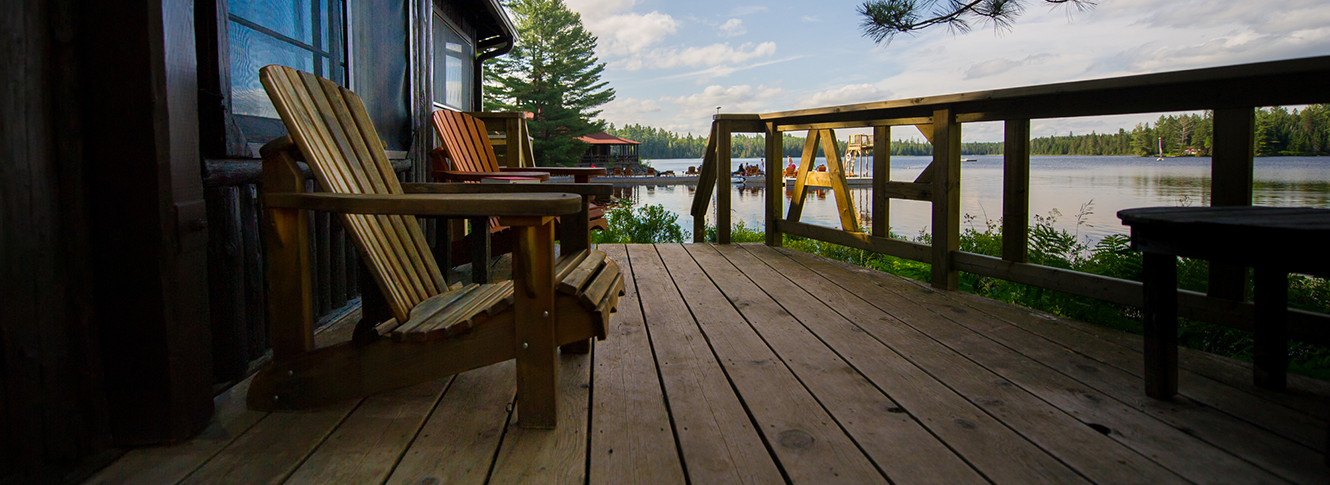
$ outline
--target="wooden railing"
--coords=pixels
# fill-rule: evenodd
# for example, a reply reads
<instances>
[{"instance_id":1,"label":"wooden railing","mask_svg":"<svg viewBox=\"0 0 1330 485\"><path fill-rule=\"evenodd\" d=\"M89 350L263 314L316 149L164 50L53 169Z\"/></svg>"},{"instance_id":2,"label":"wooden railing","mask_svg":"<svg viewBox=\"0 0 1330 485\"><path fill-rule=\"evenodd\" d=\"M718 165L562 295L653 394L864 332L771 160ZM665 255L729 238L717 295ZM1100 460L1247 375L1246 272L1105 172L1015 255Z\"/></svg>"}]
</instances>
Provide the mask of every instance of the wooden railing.
<instances>
[{"instance_id":1,"label":"wooden railing","mask_svg":"<svg viewBox=\"0 0 1330 485\"><path fill-rule=\"evenodd\" d=\"M762 114L722 114L715 117L693 206L695 240L702 240L710 198L715 190L718 243L729 243L731 227L729 177L716 177L717 167L730 167L730 135L735 132L765 132L767 141L765 236L768 245L780 245L785 233L932 264L931 285L954 291L961 271L1136 307L1143 306L1141 283L1028 263L1029 226L1029 148L1031 119L1198 110L1213 110L1212 206L1252 205L1255 107L1330 102L1330 56L1303 59L1085 81ZM960 251L960 153L962 124L983 121L1004 121L1003 245L1001 258ZM1211 265L1208 294L1180 291L1179 316L1250 330L1255 306L1244 300L1246 269ZM842 163L834 145L834 129L871 127L874 133L871 231L859 230ZM841 230L800 222L806 175L812 165L819 138L822 142L841 216ZM933 162L913 181L889 180L889 144L892 126L916 126L933 146ZM932 202L932 245L887 237L889 198ZM791 207L785 213L781 174L782 132L808 131ZM1291 310L1289 329L1291 338L1324 345L1330 344L1330 315Z\"/></svg>"},{"instance_id":2,"label":"wooden railing","mask_svg":"<svg viewBox=\"0 0 1330 485\"><path fill-rule=\"evenodd\" d=\"M261 162L256 159L207 160L204 195L208 212L209 246L208 250L209 306L215 380L221 384L245 376L252 367L261 362L269 349L261 233L263 215L260 190ZM318 271L311 273L315 314L320 326L354 308L360 294L359 260L357 252L338 219L327 213L310 211L310 257ZM411 168L404 152L390 152L396 172L402 173ZM314 182L307 172L307 185Z\"/></svg>"}]
</instances>

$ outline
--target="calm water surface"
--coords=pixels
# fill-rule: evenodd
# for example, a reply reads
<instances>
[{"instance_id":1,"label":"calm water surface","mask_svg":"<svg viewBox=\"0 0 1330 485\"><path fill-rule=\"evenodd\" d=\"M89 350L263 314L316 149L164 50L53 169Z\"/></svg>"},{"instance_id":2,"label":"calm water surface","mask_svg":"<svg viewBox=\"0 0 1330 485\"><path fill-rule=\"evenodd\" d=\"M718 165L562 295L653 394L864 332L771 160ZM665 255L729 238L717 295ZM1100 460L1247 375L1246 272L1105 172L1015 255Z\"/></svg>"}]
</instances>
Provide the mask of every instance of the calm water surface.
<instances>
[{"instance_id":1,"label":"calm water surface","mask_svg":"<svg viewBox=\"0 0 1330 485\"><path fill-rule=\"evenodd\" d=\"M1095 242L1107 235L1129 233L1116 217L1117 210L1138 207L1163 206L1207 206L1210 198L1210 158L1172 158L1157 162L1154 158L1105 156L1032 156L1031 161L1030 214L1044 216L1055 215L1057 226ZM1255 159L1254 203L1258 205L1330 208L1330 157L1273 157ZM1002 156L965 156L978 161L962 163L961 196L963 214L974 216L974 225L982 230L984 220L998 221L1002 211ZM690 231L693 222L688 212L696 187L691 185L624 186L615 191L638 200L638 204L660 204L678 215L681 226ZM930 202L891 200L890 217L893 232L913 237L931 226ZM733 187L732 219L761 228L764 220L764 190L762 186L742 185ZM839 227L835 197L828 189L810 191L801 221L831 227ZM892 181L912 181L929 164L931 157L892 157L891 176ZM871 220L871 188L851 188L851 197L863 222ZM700 166L698 159L650 160L653 168L684 173L689 166ZM759 163L760 159L734 159L733 165ZM784 207L788 208L792 190L784 190ZM707 221L714 223L714 200ZM1078 225L1076 214L1084 214Z\"/></svg>"}]
</instances>

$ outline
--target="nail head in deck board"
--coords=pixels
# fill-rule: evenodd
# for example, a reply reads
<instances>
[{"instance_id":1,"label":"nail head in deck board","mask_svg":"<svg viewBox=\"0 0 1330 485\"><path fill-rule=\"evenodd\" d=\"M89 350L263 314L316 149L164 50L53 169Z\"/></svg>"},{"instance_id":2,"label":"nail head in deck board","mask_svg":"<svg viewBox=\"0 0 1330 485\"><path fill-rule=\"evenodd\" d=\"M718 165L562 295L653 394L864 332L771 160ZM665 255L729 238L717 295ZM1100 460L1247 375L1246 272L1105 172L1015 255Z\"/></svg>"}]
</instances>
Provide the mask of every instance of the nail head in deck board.
<instances>
[{"instance_id":1,"label":"nail head in deck board","mask_svg":"<svg viewBox=\"0 0 1330 485\"><path fill-rule=\"evenodd\" d=\"M1147 398L1139 391L1140 378L1123 370L1105 367L1089 376L1084 368L1072 366L1062 370L1087 385L1219 448L1281 476L1296 481L1312 481L1326 473L1319 453L1211 408L1182 397L1167 403ZM1004 333L990 334L1000 342L1042 362L1058 364L1070 356L1066 348L1043 339L1022 338L1018 341L1002 339ZM911 298L928 299L946 296L882 274L876 274L870 271L856 271L882 285L910 285L919 290ZM832 263L786 252L792 256L808 262L818 268L830 270ZM1139 361L1132 365L1138 368ZM1021 332L1015 335L1029 335Z\"/></svg>"},{"instance_id":2,"label":"nail head in deck board","mask_svg":"<svg viewBox=\"0 0 1330 485\"><path fill-rule=\"evenodd\" d=\"M1019 355L1020 346L1005 347L947 319L983 320L992 318L977 312L952 312L943 294L903 282L893 285L915 289L907 295L893 293L826 261L807 261L809 268L842 285L846 292L852 292L882 308L897 310L905 322L943 345L988 369L1022 388L1007 385L985 386L998 376L976 380L947 370L956 366L941 362L926 363L928 354L916 350L930 346L896 334L886 338L915 349L914 358L975 402L998 400L1001 406L986 406L1006 423L1098 482L1158 483L1180 480L1136 452L1148 456L1191 480L1203 482L1224 481L1243 476L1242 481L1279 482L1278 478L1232 457L1222 451L1174 429L1068 377L1047 370L1058 365ZM1034 408L1046 406L1025 391L1067 413L1055 411L1042 423L1018 415L1019 407ZM1103 436L1086 425L1090 423L1111 423L1110 428L1118 433ZM1135 475L1122 468L1133 467ZM884 285L893 277L881 278Z\"/></svg>"},{"instance_id":3,"label":"nail head in deck board","mask_svg":"<svg viewBox=\"0 0 1330 485\"><path fill-rule=\"evenodd\" d=\"M923 483L988 483L909 414L889 411L902 408L838 355L809 330L781 306L797 306L821 311L809 316L808 326L817 326L839 334L844 338L863 339L863 333L824 306L799 298L800 289L747 252L733 245L710 246L733 265L729 276L717 258L706 256L707 249L691 246L690 250L703 265L732 300L756 302L743 308L743 313L764 338L855 440L868 456L896 484ZM863 365L859 355L845 354L858 365ZM837 326L818 322L841 320ZM773 300L768 295L780 295L781 304ZM735 267L752 282L732 271Z\"/></svg>"},{"instance_id":4,"label":"nail head in deck board","mask_svg":"<svg viewBox=\"0 0 1330 485\"><path fill-rule=\"evenodd\" d=\"M639 295L652 295L640 300L666 394L669 400L669 407L687 475L693 483L748 483L755 484L778 483L784 481L734 392L697 327L655 248L649 245L627 245Z\"/></svg>"},{"instance_id":5,"label":"nail head in deck board","mask_svg":"<svg viewBox=\"0 0 1330 485\"><path fill-rule=\"evenodd\" d=\"M559 358L557 401L558 427L554 429L529 429L520 427L520 412L510 421L501 443L489 482L498 484L521 483L584 483L586 475L587 425L591 360L588 354L561 354Z\"/></svg>"},{"instance_id":6,"label":"nail head in deck board","mask_svg":"<svg viewBox=\"0 0 1330 485\"><path fill-rule=\"evenodd\" d=\"M835 319L817 319L811 309L818 303L806 301L786 307L800 320L819 327L818 336L845 355L857 355L855 362L861 372L876 384L989 479L1001 483L1027 483L1052 481L1066 483L1085 482L1080 476L967 400L959 393L930 374L931 370L917 363L919 349L900 345L889 339L875 340L864 334L824 332L820 327ZM890 313L841 297L845 291L822 284L816 291L806 286L823 278L809 269L794 265L790 259L764 246L744 245L754 256L774 267L781 267L781 273L823 299L823 306L850 313L843 318L869 332L882 336L885 327L896 325L883 323L883 319L894 320ZM784 296L793 300L798 294L792 293Z\"/></svg>"},{"instance_id":7,"label":"nail head in deck board","mask_svg":"<svg viewBox=\"0 0 1330 485\"><path fill-rule=\"evenodd\" d=\"M825 483L839 481L858 483L886 482L883 476L844 433L780 359L762 340L681 245L657 245L658 250L676 284L719 360L726 363L728 377L745 402L753 420L759 425L773 452L791 481L799 483Z\"/></svg>"},{"instance_id":8,"label":"nail head in deck board","mask_svg":"<svg viewBox=\"0 0 1330 485\"><path fill-rule=\"evenodd\" d=\"M611 321L607 339L595 343L589 483L684 483L685 479L650 345L626 248L621 245L601 245L597 248L606 254L607 259L618 261L624 276L625 292L619 303L619 311Z\"/></svg>"},{"instance_id":9,"label":"nail head in deck board","mask_svg":"<svg viewBox=\"0 0 1330 485\"><path fill-rule=\"evenodd\" d=\"M426 419L451 377L385 392L368 397L340 424L328 439L315 450L285 484L381 483L388 477Z\"/></svg>"},{"instance_id":10,"label":"nail head in deck board","mask_svg":"<svg viewBox=\"0 0 1330 485\"><path fill-rule=\"evenodd\" d=\"M361 400L356 399L344 401L309 412L278 412L272 413L235 440L225 449L183 480L185 484L245 484L280 483L287 479L296 468L342 421Z\"/></svg>"},{"instance_id":11,"label":"nail head in deck board","mask_svg":"<svg viewBox=\"0 0 1330 485\"><path fill-rule=\"evenodd\" d=\"M416 485L432 479L441 484L480 484L485 482L509 417L509 407L513 402L515 383L515 362L511 360L462 373L456 376L387 481L387 485Z\"/></svg>"}]
</instances>

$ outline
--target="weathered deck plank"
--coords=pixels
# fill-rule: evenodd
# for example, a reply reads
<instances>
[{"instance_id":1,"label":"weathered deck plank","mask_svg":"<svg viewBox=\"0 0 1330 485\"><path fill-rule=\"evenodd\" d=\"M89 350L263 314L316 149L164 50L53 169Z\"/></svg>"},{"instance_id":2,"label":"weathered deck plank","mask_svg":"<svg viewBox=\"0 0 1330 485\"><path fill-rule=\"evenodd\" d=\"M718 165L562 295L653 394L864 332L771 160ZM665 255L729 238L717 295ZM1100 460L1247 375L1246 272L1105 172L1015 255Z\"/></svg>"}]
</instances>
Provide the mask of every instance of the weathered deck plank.
<instances>
[{"instance_id":1,"label":"weathered deck plank","mask_svg":"<svg viewBox=\"0 0 1330 485\"><path fill-rule=\"evenodd\" d=\"M1067 435L1088 439L1093 432L1090 424L1105 426L1109 431L1107 437L1127 445L1120 450L1109 449L1103 459L1095 460L1094 456L1079 455L1067 462L1117 466L1117 459L1135 463L1140 467L1149 467L1138 462L1147 456L1189 480L1206 483L1240 483L1279 482L1278 478L1241 461L1222 451L1063 375L1053 372L1045 364L1029 359L991 341L978 341L976 333L959 329L957 325L946 325L942 315L930 315L927 307L913 303L910 298L925 298L927 294L911 294L909 298L901 298L888 292L847 285L845 290L852 290L869 301L890 307L896 314L926 333L941 345L947 346L1064 412L1051 432L1065 431ZM856 279L857 275L824 261L794 257L828 279L840 283ZM1148 480L1138 474L1124 473L1116 475L1111 468L1089 476L1096 482L1128 481L1177 481L1177 477L1154 475ZM1002 390L1007 399L982 396L986 392L980 388L966 396L981 403L992 403L993 412L1007 414L1003 408L1012 402L1010 390ZM1075 363L1080 371L1091 373L1109 372L1089 361ZM979 315L947 310L957 319ZM1135 457L1114 456L1131 450L1141 453ZM1027 433L1033 432L1027 423L1017 428ZM1103 450L1102 441L1098 447L1087 447L1087 451ZM928 325L919 325L922 320L933 322ZM912 342L907 344L912 348L920 345ZM930 365L930 369L946 367ZM1072 417L1080 422L1067 421Z\"/></svg>"},{"instance_id":2,"label":"weathered deck plank","mask_svg":"<svg viewBox=\"0 0 1330 485\"><path fill-rule=\"evenodd\" d=\"M1289 393L1250 387L1250 367L1229 359L1181 350L1180 396L1166 403L1143 396L1139 337L960 293L936 291L907 280L794 251L757 245L610 245L601 247L624 272L626 291L605 341L596 342L590 355L561 355L558 430L524 430L514 425L514 363L509 361L437 381L306 412L256 413L243 409L244 382L218 397L215 424L196 439L175 446L134 450L86 483L795 483L890 481L894 483L1319 483L1329 476L1322 460L1330 384L1291 376ZM316 336L318 346L347 339L352 325L339 325Z\"/></svg>"},{"instance_id":3,"label":"weathered deck plank","mask_svg":"<svg viewBox=\"0 0 1330 485\"><path fill-rule=\"evenodd\" d=\"M285 484L365 483L383 483L395 467L436 404L451 378L447 378L386 392L366 398L319 448L313 452Z\"/></svg>"},{"instance_id":4,"label":"weathered deck plank","mask_svg":"<svg viewBox=\"0 0 1330 485\"><path fill-rule=\"evenodd\" d=\"M455 484L463 485L485 483L509 417L515 391L515 362L508 361L459 374L451 381L429 419L420 429L418 435L387 481L389 485L412 485L424 483Z\"/></svg>"},{"instance_id":5,"label":"weathered deck plank","mask_svg":"<svg viewBox=\"0 0 1330 485\"><path fill-rule=\"evenodd\" d=\"M782 276L734 246L691 246L689 250L727 296L810 391L819 397L822 404L879 468L895 483L987 483L982 477L892 400L810 331L780 304L796 305L815 311L826 309L816 302L798 298L797 289ZM863 334L847 322L835 328L851 338L862 338ZM819 321L836 316L829 311L812 316ZM781 302L777 302L771 295L780 295ZM845 356L855 361L854 354Z\"/></svg>"},{"instance_id":6,"label":"weathered deck plank","mask_svg":"<svg viewBox=\"0 0 1330 485\"><path fill-rule=\"evenodd\" d=\"M95 475L85 483L89 485L148 485L177 483L210 459L266 416L267 412L253 411L246 408L245 399L250 380L246 379L214 399L215 415L209 426L194 439L178 445L142 448L131 451Z\"/></svg>"},{"instance_id":7,"label":"weathered deck plank","mask_svg":"<svg viewBox=\"0 0 1330 485\"><path fill-rule=\"evenodd\" d=\"M585 482L586 473L588 408L590 388L590 354L563 354L558 356L559 362L557 393L558 425L557 429L524 429L519 426L520 414L515 414L504 434L490 477L490 483L580 484Z\"/></svg>"},{"instance_id":8,"label":"weathered deck plank","mask_svg":"<svg viewBox=\"0 0 1330 485\"><path fill-rule=\"evenodd\" d=\"M1082 345L1065 347L1023 331L1007 322L992 318L960 318L965 310L950 303L947 295L896 278L884 278L870 272L858 272L887 290L902 292L903 299L923 302L927 311L943 310L956 315L956 322L966 326L970 335L983 335L1074 378L1084 386L1097 390L1133 408L1156 418L1170 426L1226 451L1235 459L1244 460L1286 479L1298 482L1311 482L1325 477L1325 467L1318 452L1181 395L1169 403L1146 397L1142 391L1140 378L1122 369L1143 367L1142 357L1136 355L1134 365L1130 356L1107 349L1102 341L1082 340ZM823 271L834 271L832 262L786 253ZM1074 355L1067 348L1097 359L1116 359L1117 368L1106 366L1093 366L1095 361ZM1259 477L1260 473L1249 473L1242 476ZM1023 319L1020 323L1032 323L1033 319ZM1055 329L1059 333L1066 333L1066 329Z\"/></svg>"},{"instance_id":9,"label":"weathered deck plank","mask_svg":"<svg viewBox=\"0 0 1330 485\"><path fill-rule=\"evenodd\" d=\"M657 245L659 252L703 333L734 387L741 395L746 407L789 479L797 483L886 483L885 479L771 349L762 340L696 263L682 245Z\"/></svg>"},{"instance_id":10,"label":"weathered deck plank","mask_svg":"<svg viewBox=\"0 0 1330 485\"><path fill-rule=\"evenodd\" d=\"M653 245L629 245L628 250L639 295L652 295L640 301L659 369L686 472L691 481L698 483L740 483L759 484L778 483L784 480L707 344Z\"/></svg>"},{"instance_id":11,"label":"weathered deck plank","mask_svg":"<svg viewBox=\"0 0 1330 485\"><path fill-rule=\"evenodd\" d=\"M996 483L1034 483L1038 482L1087 483L1084 478L974 403L935 374L937 370L916 361L928 350L917 349L910 344L920 342L902 324L845 290L830 291L820 276L775 258L786 258L763 248L754 248L753 253L782 267L781 272L800 286L809 285L823 304L846 316L841 319L864 330L859 336L841 337L833 332L820 329L829 319L819 320L805 311L817 305L812 302L792 302L787 308L835 348L858 355L862 362L875 363L860 368L864 372L913 415L988 478ZM971 368L972 373L983 369Z\"/></svg>"},{"instance_id":12,"label":"weathered deck plank","mask_svg":"<svg viewBox=\"0 0 1330 485\"><path fill-rule=\"evenodd\" d=\"M597 247L610 259L617 261L624 277L625 294L619 301L619 311L610 322L607 339L595 343L594 354L589 483L595 484L681 483L685 480L661 386L633 275L633 268L623 245L601 246Z\"/></svg>"}]
</instances>

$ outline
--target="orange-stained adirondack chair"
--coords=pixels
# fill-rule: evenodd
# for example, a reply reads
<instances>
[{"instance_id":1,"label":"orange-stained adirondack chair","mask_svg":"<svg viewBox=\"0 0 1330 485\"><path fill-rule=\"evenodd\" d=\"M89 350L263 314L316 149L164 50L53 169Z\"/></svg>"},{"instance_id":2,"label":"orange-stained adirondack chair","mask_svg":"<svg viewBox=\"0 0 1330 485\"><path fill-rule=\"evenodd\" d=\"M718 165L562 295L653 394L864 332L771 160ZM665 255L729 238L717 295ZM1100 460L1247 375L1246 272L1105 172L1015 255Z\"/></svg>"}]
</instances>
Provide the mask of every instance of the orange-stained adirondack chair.
<instances>
[{"instance_id":1,"label":"orange-stained adirondack chair","mask_svg":"<svg viewBox=\"0 0 1330 485\"><path fill-rule=\"evenodd\" d=\"M591 177L605 174L605 168L575 167L500 167L483 120L469 114L448 110L437 110L432 116L434 127L442 145L431 152L434 179L441 182L478 182L486 179L497 180L527 179L548 180L550 175L572 175L577 184L587 183ZM489 261L490 255L511 252L512 240L506 228L492 217L488 222L477 220L472 222L473 234L452 245L452 259L469 259L472 263L472 273L478 283L488 280L487 268L478 261ZM591 202L592 195L583 194L588 203L586 215L560 218L558 223L561 251L575 251L589 247L588 230L607 228L603 209ZM488 226L488 231L474 229Z\"/></svg>"},{"instance_id":2,"label":"orange-stained adirondack chair","mask_svg":"<svg viewBox=\"0 0 1330 485\"><path fill-rule=\"evenodd\" d=\"M512 186L483 184L399 184L375 128L358 96L328 80L276 64L260 70L261 81L290 134L263 146L264 238L273 362L254 377L247 397L249 406L258 409L301 409L423 382L515 358L520 425L546 428L556 426L557 346L601 338L624 283L616 265L598 251L580 250L555 261L553 243L553 217L586 211L583 198L558 189L572 184L545 187L545 193L512 194ZM364 320L352 341L314 350L307 210L337 212L382 294L374 306L375 289L365 288ZM512 280L494 284L473 284L450 290L428 247L415 216L468 217L496 215L517 234ZM299 160L307 163L321 192L306 192ZM585 188L610 186L581 184Z\"/></svg>"}]
</instances>

